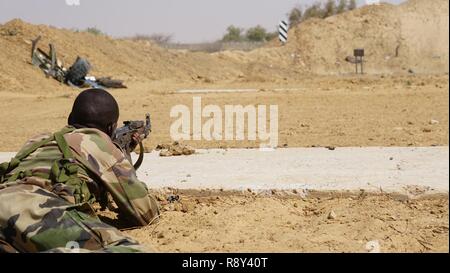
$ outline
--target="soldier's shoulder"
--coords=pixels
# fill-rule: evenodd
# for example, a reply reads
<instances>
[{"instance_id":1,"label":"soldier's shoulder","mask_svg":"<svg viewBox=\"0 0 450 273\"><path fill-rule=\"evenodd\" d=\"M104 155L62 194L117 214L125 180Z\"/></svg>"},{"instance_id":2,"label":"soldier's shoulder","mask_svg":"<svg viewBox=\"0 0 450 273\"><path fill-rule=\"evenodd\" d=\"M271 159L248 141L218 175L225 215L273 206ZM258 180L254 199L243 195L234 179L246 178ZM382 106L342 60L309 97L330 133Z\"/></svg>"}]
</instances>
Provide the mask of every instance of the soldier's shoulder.
<instances>
[{"instance_id":1,"label":"soldier's shoulder","mask_svg":"<svg viewBox=\"0 0 450 273\"><path fill-rule=\"evenodd\" d=\"M109 136L103 132L97 129L93 128L80 128L82 129L77 129L64 136L68 144L78 153L85 156L87 159L89 156L94 157L100 157L105 158L106 156L109 160L106 161L115 161L121 159L123 156L122 152L118 149Z\"/></svg>"},{"instance_id":2,"label":"soldier's shoulder","mask_svg":"<svg viewBox=\"0 0 450 273\"><path fill-rule=\"evenodd\" d=\"M99 130L95 128L79 128L81 129L76 129L69 133L68 136L77 137L81 138L80 141L86 140L104 142L111 142L111 138L106 134L100 130Z\"/></svg>"}]
</instances>

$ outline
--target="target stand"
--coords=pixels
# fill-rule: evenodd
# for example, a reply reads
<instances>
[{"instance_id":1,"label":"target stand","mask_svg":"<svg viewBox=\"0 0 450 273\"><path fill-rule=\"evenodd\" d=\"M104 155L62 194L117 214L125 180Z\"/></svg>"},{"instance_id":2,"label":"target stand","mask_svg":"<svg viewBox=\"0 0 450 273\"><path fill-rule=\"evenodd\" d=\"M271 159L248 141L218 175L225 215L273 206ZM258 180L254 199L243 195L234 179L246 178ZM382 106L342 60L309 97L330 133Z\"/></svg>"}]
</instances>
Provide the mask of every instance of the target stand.
<instances>
[{"instance_id":1,"label":"target stand","mask_svg":"<svg viewBox=\"0 0 450 273\"><path fill-rule=\"evenodd\" d=\"M364 49L354 49L355 64L356 70L356 74L360 73L361 74L365 73L364 72L364 56L365 54ZM357 68L360 67L360 69Z\"/></svg>"}]
</instances>

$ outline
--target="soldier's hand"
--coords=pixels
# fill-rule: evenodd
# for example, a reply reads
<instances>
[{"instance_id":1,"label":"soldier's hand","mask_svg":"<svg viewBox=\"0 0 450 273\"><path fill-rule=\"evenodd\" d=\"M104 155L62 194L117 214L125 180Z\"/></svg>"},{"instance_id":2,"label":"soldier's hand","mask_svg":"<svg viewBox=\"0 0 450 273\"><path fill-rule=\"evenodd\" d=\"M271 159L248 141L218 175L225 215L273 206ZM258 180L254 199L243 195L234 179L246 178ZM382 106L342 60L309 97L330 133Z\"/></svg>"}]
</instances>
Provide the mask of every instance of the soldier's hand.
<instances>
[{"instance_id":1,"label":"soldier's hand","mask_svg":"<svg viewBox=\"0 0 450 273\"><path fill-rule=\"evenodd\" d=\"M141 141L140 133L136 132L132 135L132 142L130 144L131 151L135 151L134 150Z\"/></svg>"}]
</instances>

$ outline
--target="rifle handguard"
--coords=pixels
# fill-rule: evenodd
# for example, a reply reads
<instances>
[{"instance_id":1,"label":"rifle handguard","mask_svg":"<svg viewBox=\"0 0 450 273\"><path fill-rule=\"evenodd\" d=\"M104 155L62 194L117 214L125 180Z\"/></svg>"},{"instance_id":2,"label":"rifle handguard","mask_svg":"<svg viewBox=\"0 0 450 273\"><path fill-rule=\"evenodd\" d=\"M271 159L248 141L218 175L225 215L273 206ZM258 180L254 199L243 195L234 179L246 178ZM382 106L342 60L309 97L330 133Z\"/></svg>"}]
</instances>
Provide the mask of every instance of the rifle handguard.
<instances>
[{"instance_id":1,"label":"rifle handguard","mask_svg":"<svg viewBox=\"0 0 450 273\"><path fill-rule=\"evenodd\" d=\"M140 150L139 157L134 166L136 170L140 167L143 161L144 153L143 139L147 138L151 130L151 123L150 114L146 114L146 118L145 121L125 121L123 127L118 128L114 134L113 138L113 142L119 147L126 153L129 160L132 164L130 153L133 151L130 146L132 141L132 135L137 132L140 133L141 138L144 138L138 143Z\"/></svg>"}]
</instances>

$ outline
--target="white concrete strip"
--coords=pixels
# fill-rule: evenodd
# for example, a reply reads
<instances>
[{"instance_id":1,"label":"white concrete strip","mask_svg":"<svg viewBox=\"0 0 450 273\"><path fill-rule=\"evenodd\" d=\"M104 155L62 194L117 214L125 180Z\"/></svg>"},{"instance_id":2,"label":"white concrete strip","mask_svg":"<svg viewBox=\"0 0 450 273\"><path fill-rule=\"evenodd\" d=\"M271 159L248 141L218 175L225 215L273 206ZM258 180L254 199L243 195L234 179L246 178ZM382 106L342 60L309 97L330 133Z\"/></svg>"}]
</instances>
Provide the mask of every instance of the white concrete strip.
<instances>
[{"instance_id":1,"label":"white concrete strip","mask_svg":"<svg viewBox=\"0 0 450 273\"><path fill-rule=\"evenodd\" d=\"M177 90L176 93L186 93L190 94L205 93L240 93L251 92L272 91L278 92L287 91L299 91L306 90L303 88L278 88L274 89L224 89L187 89Z\"/></svg>"},{"instance_id":2,"label":"white concrete strip","mask_svg":"<svg viewBox=\"0 0 450 273\"><path fill-rule=\"evenodd\" d=\"M253 92L257 92L260 90L258 89L183 89L181 90L177 90L176 93L193 93L191 94L200 93L236 93Z\"/></svg>"},{"instance_id":3,"label":"white concrete strip","mask_svg":"<svg viewBox=\"0 0 450 273\"><path fill-rule=\"evenodd\" d=\"M209 189L266 191L275 190L287 191L291 190L352 191L363 189L367 191L378 191L404 193L415 191L419 193L448 193L449 187L449 147L416 147L412 148L404 147L366 147L364 148L337 148L333 151L323 148L294 148L280 149L270 152L262 152L257 149L199 150L197 154L189 156L171 157L159 157L157 151L146 155L144 162L137 176L150 187L156 189L168 187L182 189ZM9 158L14 154L0 153L0 162Z\"/></svg>"}]
</instances>

